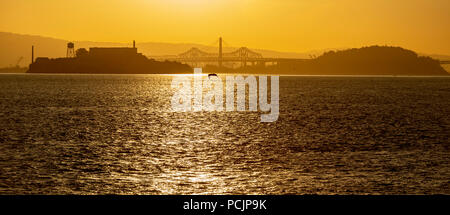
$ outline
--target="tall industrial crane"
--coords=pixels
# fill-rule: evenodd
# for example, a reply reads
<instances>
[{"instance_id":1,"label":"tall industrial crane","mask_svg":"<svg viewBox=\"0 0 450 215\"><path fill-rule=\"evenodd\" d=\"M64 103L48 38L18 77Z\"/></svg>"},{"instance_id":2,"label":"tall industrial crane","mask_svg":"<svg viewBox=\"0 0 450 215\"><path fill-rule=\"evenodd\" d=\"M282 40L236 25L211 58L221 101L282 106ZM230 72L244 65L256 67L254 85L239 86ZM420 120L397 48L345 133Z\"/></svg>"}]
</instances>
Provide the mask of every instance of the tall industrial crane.
<instances>
[{"instance_id":1,"label":"tall industrial crane","mask_svg":"<svg viewBox=\"0 0 450 215\"><path fill-rule=\"evenodd\" d=\"M23 56L21 56L17 61L16 65L14 66L17 67L21 67L19 65L22 60L23 60Z\"/></svg>"}]
</instances>

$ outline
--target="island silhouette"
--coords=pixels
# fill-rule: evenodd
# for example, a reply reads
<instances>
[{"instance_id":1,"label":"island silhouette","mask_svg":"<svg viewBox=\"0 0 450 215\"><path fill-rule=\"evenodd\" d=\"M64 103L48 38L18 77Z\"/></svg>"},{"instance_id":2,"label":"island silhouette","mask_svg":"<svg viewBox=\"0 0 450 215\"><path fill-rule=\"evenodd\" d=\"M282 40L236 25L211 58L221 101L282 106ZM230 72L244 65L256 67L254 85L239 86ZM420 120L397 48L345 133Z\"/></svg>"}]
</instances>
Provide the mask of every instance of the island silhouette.
<instances>
[{"instance_id":1,"label":"island silhouette","mask_svg":"<svg viewBox=\"0 0 450 215\"><path fill-rule=\"evenodd\" d=\"M369 46L371 47L356 48L340 51L329 51L318 57L307 61L290 64L280 64L274 69L278 72L305 74L347 75L439 75L449 75L445 69L441 66L440 61L427 56L420 56L415 52L400 47L380 46Z\"/></svg>"},{"instance_id":2,"label":"island silhouette","mask_svg":"<svg viewBox=\"0 0 450 215\"><path fill-rule=\"evenodd\" d=\"M218 72L227 73L255 73L276 74L299 75L380 75L433 76L446 76L450 75L441 65L440 61L427 56L420 56L413 51L399 47L381 46L370 46L368 47L356 48L338 51L329 51L315 58L305 60L289 61L291 60L281 61L277 65L263 66L249 66L235 69L225 68L218 68L217 66L209 65L204 68L205 72L214 73Z\"/></svg>"},{"instance_id":3,"label":"island silhouette","mask_svg":"<svg viewBox=\"0 0 450 215\"><path fill-rule=\"evenodd\" d=\"M134 44L133 47L98 47L90 48L89 51L83 48L76 50L73 57L59 58L52 58L40 57L30 64L28 73L64 73L99 74L135 74L176 73L188 73L192 71L192 68L187 65L178 62L162 61L157 61L153 59L150 59L138 52ZM69 43L68 46L73 48L73 43Z\"/></svg>"}]
</instances>

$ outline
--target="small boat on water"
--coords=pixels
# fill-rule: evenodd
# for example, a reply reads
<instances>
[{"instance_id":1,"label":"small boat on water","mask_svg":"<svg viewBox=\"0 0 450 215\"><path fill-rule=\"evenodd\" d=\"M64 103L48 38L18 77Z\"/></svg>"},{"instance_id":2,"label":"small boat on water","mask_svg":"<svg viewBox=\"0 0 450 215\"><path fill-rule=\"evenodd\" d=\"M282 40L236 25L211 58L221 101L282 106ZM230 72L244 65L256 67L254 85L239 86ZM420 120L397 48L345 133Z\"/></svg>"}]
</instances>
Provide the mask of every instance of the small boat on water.
<instances>
[{"instance_id":1,"label":"small boat on water","mask_svg":"<svg viewBox=\"0 0 450 215\"><path fill-rule=\"evenodd\" d=\"M208 78L213 77L217 77L217 74L213 73L212 74L208 74Z\"/></svg>"}]
</instances>

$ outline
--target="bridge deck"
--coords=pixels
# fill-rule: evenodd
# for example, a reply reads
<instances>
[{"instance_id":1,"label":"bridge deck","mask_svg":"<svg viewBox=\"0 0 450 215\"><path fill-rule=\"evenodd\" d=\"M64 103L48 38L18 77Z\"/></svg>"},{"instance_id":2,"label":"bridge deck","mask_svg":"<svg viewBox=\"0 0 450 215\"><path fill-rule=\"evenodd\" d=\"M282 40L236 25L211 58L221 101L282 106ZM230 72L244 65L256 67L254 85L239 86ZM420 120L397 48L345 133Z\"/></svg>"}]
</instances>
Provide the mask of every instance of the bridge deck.
<instances>
[{"instance_id":1,"label":"bridge deck","mask_svg":"<svg viewBox=\"0 0 450 215\"><path fill-rule=\"evenodd\" d=\"M304 61L308 59L285 58L248 58L232 57L230 58L222 58L222 62L244 62L242 61L251 62L272 62L291 61ZM153 57L156 59L184 62L218 62L220 58L214 57L206 57L190 58L170 57Z\"/></svg>"}]
</instances>

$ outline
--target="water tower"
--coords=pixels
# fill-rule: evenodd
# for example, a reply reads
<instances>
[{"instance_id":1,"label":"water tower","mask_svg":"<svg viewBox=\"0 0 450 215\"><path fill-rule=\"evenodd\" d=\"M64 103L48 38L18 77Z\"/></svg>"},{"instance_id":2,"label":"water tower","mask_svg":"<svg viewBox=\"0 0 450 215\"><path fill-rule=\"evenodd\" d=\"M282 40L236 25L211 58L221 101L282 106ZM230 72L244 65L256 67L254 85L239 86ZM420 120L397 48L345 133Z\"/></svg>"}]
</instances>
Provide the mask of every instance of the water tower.
<instances>
[{"instance_id":1,"label":"water tower","mask_svg":"<svg viewBox=\"0 0 450 215\"><path fill-rule=\"evenodd\" d=\"M70 42L67 45L67 52L66 56L67 58L71 58L75 57L74 43Z\"/></svg>"}]
</instances>

